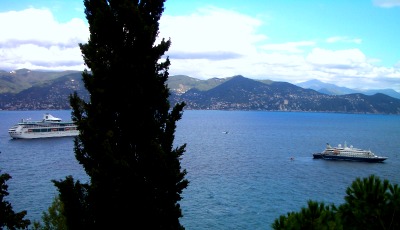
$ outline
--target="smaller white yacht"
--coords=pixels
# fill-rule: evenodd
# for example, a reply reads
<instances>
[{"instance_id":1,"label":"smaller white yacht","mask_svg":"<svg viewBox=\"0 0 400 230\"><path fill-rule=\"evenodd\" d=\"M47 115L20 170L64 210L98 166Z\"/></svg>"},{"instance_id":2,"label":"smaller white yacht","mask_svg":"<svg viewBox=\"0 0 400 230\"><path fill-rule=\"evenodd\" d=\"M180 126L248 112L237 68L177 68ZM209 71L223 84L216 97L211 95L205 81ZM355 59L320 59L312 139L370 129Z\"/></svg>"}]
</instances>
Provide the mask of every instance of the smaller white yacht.
<instances>
[{"instance_id":1,"label":"smaller white yacht","mask_svg":"<svg viewBox=\"0 0 400 230\"><path fill-rule=\"evenodd\" d=\"M341 144L340 144L336 147L331 147L328 142L325 150L321 153L314 153L313 156L314 159L340 160L352 161L373 162L382 162L388 158L389 157L378 156L369 150L366 150L355 148L351 145L350 147L347 147L346 142L343 148Z\"/></svg>"}]
</instances>

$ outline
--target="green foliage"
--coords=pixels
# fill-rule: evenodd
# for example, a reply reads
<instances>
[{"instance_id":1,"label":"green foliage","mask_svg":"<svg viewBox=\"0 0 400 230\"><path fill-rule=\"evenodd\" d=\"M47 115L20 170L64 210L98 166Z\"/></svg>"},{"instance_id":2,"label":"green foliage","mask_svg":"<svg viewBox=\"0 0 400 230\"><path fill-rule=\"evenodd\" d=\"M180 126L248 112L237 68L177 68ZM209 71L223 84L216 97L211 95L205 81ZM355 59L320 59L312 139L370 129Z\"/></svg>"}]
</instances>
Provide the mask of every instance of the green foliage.
<instances>
[{"instance_id":1,"label":"green foliage","mask_svg":"<svg viewBox=\"0 0 400 230\"><path fill-rule=\"evenodd\" d=\"M67 229L65 216L63 214L64 210L64 206L62 202L60 201L59 197L55 197L53 201L51 206L48 208L48 212L43 212L42 218L43 224L43 225L39 222L34 221L33 228L35 230L65 230Z\"/></svg>"},{"instance_id":2,"label":"green foliage","mask_svg":"<svg viewBox=\"0 0 400 230\"><path fill-rule=\"evenodd\" d=\"M333 205L328 207L321 203L309 201L307 208L302 208L300 212L293 212L283 215L276 219L272 225L273 229L349 229L355 230L376 229L400 229L400 190L397 184L395 185L390 184L388 180L381 181L378 177L373 175L363 179L357 178L346 191L345 202L337 208Z\"/></svg>"},{"instance_id":3,"label":"green foliage","mask_svg":"<svg viewBox=\"0 0 400 230\"><path fill-rule=\"evenodd\" d=\"M79 180L75 182L72 176L68 176L65 180L61 181L53 181L60 193L60 200L63 205L62 215L66 218L65 221L68 229L90 229L90 221L93 221L90 214L92 210L88 208L88 199L87 192L88 194L89 185L85 184L81 184Z\"/></svg>"},{"instance_id":4,"label":"green foliage","mask_svg":"<svg viewBox=\"0 0 400 230\"><path fill-rule=\"evenodd\" d=\"M87 44L80 44L84 60L90 71L85 70L82 76L84 84L90 95L90 101L82 100L76 92L70 98L72 109L72 117L81 133L75 140L74 150L77 159L90 178L90 182L83 184L69 176L64 180L54 182L60 193L60 198L64 205L64 212L68 229L123 229L139 227L149 229L182 229L179 219L182 215L179 203L182 191L187 187L188 182L185 178L186 171L181 169L180 159L185 150L185 145L173 148L174 137L177 121L181 119L184 103L176 104L171 110L168 98L170 94L166 82L168 78L169 58L159 61L170 46L170 41L163 40L155 45L159 26L158 22L164 9L164 0L133 1L129 0L85 0L85 12L90 28L90 38Z\"/></svg>"},{"instance_id":5,"label":"green foliage","mask_svg":"<svg viewBox=\"0 0 400 230\"><path fill-rule=\"evenodd\" d=\"M372 175L368 178L362 179L358 178L352 183L351 187L347 188L345 199L346 203L339 207L339 212L342 218L344 225L350 229L400 229L400 191L398 185L391 185L387 179L382 181L377 177Z\"/></svg>"},{"instance_id":6,"label":"green foliage","mask_svg":"<svg viewBox=\"0 0 400 230\"><path fill-rule=\"evenodd\" d=\"M334 209L336 208L332 205L327 207L324 203L320 203L309 200L307 208L302 207L299 213L293 212L288 213L287 216L282 215L277 219L276 219L272 225L272 228L281 230L286 229L317 229L319 230L342 229L340 222L336 219Z\"/></svg>"},{"instance_id":7,"label":"green foliage","mask_svg":"<svg viewBox=\"0 0 400 230\"><path fill-rule=\"evenodd\" d=\"M5 173L6 174L0 174L0 229L4 229L2 228L5 227L8 229L27 229L27 228L30 224L30 220L24 218L27 213L25 210L18 213L15 213L12 208L12 206L9 202L4 200L5 197L9 195L8 191L8 186L5 182L12 178L9 174Z\"/></svg>"}]
</instances>

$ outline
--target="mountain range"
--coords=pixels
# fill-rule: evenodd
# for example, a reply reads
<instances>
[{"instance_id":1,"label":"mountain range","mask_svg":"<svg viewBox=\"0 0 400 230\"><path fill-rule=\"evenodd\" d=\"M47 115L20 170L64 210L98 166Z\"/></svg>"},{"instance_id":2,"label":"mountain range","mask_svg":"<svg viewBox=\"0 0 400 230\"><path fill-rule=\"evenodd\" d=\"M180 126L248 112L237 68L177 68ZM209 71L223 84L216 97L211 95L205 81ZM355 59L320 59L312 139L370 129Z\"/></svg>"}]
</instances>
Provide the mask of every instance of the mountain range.
<instances>
[{"instance_id":1,"label":"mountain range","mask_svg":"<svg viewBox=\"0 0 400 230\"><path fill-rule=\"evenodd\" d=\"M170 88L175 92L171 96L171 102L176 103L184 100L187 109L233 110L255 110L278 111L295 111L328 112L363 113L375 113L400 114L400 100L381 93L370 95L358 93L342 95L330 95L321 93L311 89L305 89L287 82L263 81L252 80L239 75L225 79L215 87L215 80L201 80L180 76L180 84L172 83ZM205 88L203 90L189 86L196 83ZM172 75L171 79L175 78ZM187 82L186 84L181 82Z\"/></svg>"},{"instance_id":2,"label":"mountain range","mask_svg":"<svg viewBox=\"0 0 400 230\"><path fill-rule=\"evenodd\" d=\"M69 95L75 91L85 100L89 99L89 95L81 79L82 77L81 72L77 71L51 72L29 71L31 70L21 69L23 70L11 71L13 72L0 71L0 110L51 110L70 109L69 100Z\"/></svg>"},{"instance_id":3,"label":"mountain range","mask_svg":"<svg viewBox=\"0 0 400 230\"><path fill-rule=\"evenodd\" d=\"M356 93L361 93L367 95L373 95L377 93L382 93L395 98L400 99L400 93L392 89L381 89L367 90L353 89L345 87L341 87L333 84L325 83L315 79L308 81L296 84L296 85L301 87L304 88L309 88L317 91L321 93L332 95L340 95Z\"/></svg>"},{"instance_id":4,"label":"mountain range","mask_svg":"<svg viewBox=\"0 0 400 230\"><path fill-rule=\"evenodd\" d=\"M322 93L316 90L284 82L279 82L268 80L253 80L239 75L228 78L214 78L206 80L202 80L182 75L170 76L167 83L171 93L170 100L172 104L183 101L187 104L185 109L239 110L291 111L334 112L357 113L396 114L400 114L400 99L395 98L381 93L370 95L359 93L336 95ZM10 72L0 71L0 110L29 110L70 109L68 96L75 91L84 99L89 99L89 95L85 88L81 79L81 71L49 72L32 71L24 69Z\"/></svg>"}]
</instances>

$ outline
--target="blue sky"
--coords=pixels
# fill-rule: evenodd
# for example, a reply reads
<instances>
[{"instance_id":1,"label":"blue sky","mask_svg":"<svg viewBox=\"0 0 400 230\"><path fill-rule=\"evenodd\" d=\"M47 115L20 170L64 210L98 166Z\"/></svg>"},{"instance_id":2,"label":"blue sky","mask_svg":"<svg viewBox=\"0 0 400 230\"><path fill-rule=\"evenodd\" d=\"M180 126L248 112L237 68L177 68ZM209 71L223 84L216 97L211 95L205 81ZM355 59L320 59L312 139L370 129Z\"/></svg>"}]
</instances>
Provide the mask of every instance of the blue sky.
<instances>
[{"instance_id":1,"label":"blue sky","mask_svg":"<svg viewBox=\"0 0 400 230\"><path fill-rule=\"evenodd\" d=\"M252 0L166 0L164 13L160 21L160 37L171 38L172 44L170 50L166 53L171 59L170 75L182 74L201 79L230 77L239 74L249 78L297 83L313 79L346 87L367 89L391 88L400 92L400 0L308 0L304 1L290 0L270 0L266 1ZM83 0L0 0L0 69L9 70L24 68L46 70L84 70L84 66L78 44L87 42L89 35L87 22L84 13Z\"/></svg>"}]
</instances>

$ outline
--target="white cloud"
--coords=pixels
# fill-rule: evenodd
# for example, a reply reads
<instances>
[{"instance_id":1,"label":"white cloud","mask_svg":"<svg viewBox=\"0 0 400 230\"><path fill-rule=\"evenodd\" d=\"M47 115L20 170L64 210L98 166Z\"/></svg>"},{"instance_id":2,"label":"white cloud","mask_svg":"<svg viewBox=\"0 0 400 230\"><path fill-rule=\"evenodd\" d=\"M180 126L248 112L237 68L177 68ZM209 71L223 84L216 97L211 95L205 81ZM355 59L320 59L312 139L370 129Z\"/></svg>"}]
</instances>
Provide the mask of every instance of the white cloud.
<instances>
[{"instance_id":1,"label":"white cloud","mask_svg":"<svg viewBox=\"0 0 400 230\"><path fill-rule=\"evenodd\" d=\"M331 37L327 39L326 38L326 42L331 43L341 42L348 43L353 43L360 44L362 43L362 39L358 38L351 38L344 36L334 36L336 37Z\"/></svg>"},{"instance_id":2,"label":"white cloud","mask_svg":"<svg viewBox=\"0 0 400 230\"><path fill-rule=\"evenodd\" d=\"M399 7L400 5L400 0L373 0L373 4L379 7L388 8L395 7Z\"/></svg>"},{"instance_id":3,"label":"white cloud","mask_svg":"<svg viewBox=\"0 0 400 230\"><path fill-rule=\"evenodd\" d=\"M325 82L333 83L342 86L353 88L392 88L399 90L400 88L400 84L393 85L393 82L399 81L400 77L400 69L396 68L381 67L374 65L375 60L370 61L360 49L336 50L328 50L319 48L315 48L308 55L306 59L314 68L318 74L325 73Z\"/></svg>"},{"instance_id":4,"label":"white cloud","mask_svg":"<svg viewBox=\"0 0 400 230\"><path fill-rule=\"evenodd\" d=\"M262 21L235 12L217 8L209 7L211 8L203 8L194 14L186 16L174 16L165 15L161 18L160 25L160 37L168 38L171 37L172 44L170 49L169 56L178 55L183 58L179 53L185 54L188 59L191 59L193 54L195 60L204 55L207 59L207 53L215 54L220 53L229 54L227 53L244 55L254 53L255 49L254 43L265 40L267 36L256 33L256 29L261 25ZM225 55L221 55L221 59L224 59Z\"/></svg>"},{"instance_id":5,"label":"white cloud","mask_svg":"<svg viewBox=\"0 0 400 230\"><path fill-rule=\"evenodd\" d=\"M282 51L292 53L302 53L305 51L301 49L301 47L305 47L314 46L315 44L315 42L311 41L301 41L299 42L289 42L281 44L268 44L261 46L262 49L272 51Z\"/></svg>"},{"instance_id":6,"label":"white cloud","mask_svg":"<svg viewBox=\"0 0 400 230\"><path fill-rule=\"evenodd\" d=\"M46 9L37 9L31 8L21 11L15 11L0 13L0 21L10 23L0 23L0 30L3 31L0 40L0 69L13 69L22 68L60 70L72 69L83 70L84 68L83 61L78 44L87 42L89 35L88 28L82 20L75 18L65 23L60 23L55 20L51 12Z\"/></svg>"},{"instance_id":7,"label":"white cloud","mask_svg":"<svg viewBox=\"0 0 400 230\"><path fill-rule=\"evenodd\" d=\"M364 54L358 49L339 50L335 51L318 48L314 48L307 56L306 60L310 63L314 65L320 66L324 66L329 68L348 69L358 67L364 63L366 63L366 58Z\"/></svg>"}]
</instances>

